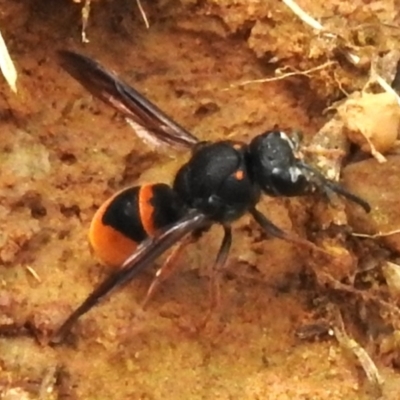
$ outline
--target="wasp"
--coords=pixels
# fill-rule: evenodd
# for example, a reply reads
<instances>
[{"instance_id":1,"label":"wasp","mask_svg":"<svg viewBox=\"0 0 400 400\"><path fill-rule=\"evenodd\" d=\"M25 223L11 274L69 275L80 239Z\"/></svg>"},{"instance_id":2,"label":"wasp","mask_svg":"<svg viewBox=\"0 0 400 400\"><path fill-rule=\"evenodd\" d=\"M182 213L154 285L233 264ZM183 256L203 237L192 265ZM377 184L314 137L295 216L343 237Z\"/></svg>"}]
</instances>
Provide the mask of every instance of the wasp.
<instances>
[{"instance_id":1,"label":"wasp","mask_svg":"<svg viewBox=\"0 0 400 400\"><path fill-rule=\"evenodd\" d=\"M131 280L170 248L175 248L157 273L146 295L145 304L158 285L172 273L175 259L184 245L195 240L215 223L223 228L223 238L212 270L214 275L225 265L232 242L231 223L249 212L263 230L270 235L302 245L311 245L308 241L284 231L274 224L256 208L262 194L273 196L301 196L317 190L332 191L361 206L368 213L371 206L364 200L346 190L338 184L324 177L322 173L306 163L297 154L298 142L279 130L268 131L256 136L248 143L230 140L211 141L201 141L174 121L136 90L124 82L116 75L91 58L71 51L60 51L60 57L63 68L84 87L96 97L101 99L123 114L139 136L152 143L191 150L191 158L179 168L171 185L160 183L129 187L118 192L104 203L94 215L89 231L89 242L97 257L105 264L117 267L71 314L50 339L53 344L63 340L77 320L94 306L111 291ZM212 292L217 293L217 287L211 288ZM319 248L312 244L311 248Z\"/></svg>"}]
</instances>

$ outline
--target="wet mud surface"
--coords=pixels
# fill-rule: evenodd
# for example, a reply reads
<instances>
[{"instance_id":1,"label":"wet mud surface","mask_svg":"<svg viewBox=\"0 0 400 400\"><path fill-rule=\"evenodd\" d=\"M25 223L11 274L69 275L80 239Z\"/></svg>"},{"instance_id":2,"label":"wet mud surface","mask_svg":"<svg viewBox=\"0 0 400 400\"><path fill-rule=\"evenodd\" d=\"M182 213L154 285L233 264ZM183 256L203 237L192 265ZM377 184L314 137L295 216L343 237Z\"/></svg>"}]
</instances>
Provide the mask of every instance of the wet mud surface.
<instances>
[{"instance_id":1,"label":"wet mud surface","mask_svg":"<svg viewBox=\"0 0 400 400\"><path fill-rule=\"evenodd\" d=\"M217 225L197 243L189 246L179 259L179 271L163 285L143 314L138 308L157 268L151 268L131 283L114 293L79 321L66 344L48 346L47 337L110 271L94 259L87 242L87 231L94 212L117 189L143 182L171 182L175 171L189 157L186 153L155 151L144 145L120 115L87 93L59 67L56 50L77 50L97 59L123 77L178 122L203 140L233 139L246 141L275 126L288 131L301 131L308 142L327 120L322 111L343 94L335 83L336 72L305 77L232 87L237 83L270 76L277 67L288 65L305 70L325 61L303 55L310 31L289 11L255 2L237 2L229 9L220 1L142 2L152 24L147 31L134 1L94 1L87 31L90 43L80 43L80 5L67 1L30 1L17 3L2 1L1 29L19 72L19 95L12 95L3 81L0 99L0 278L0 399L246 399L374 399L362 369L332 336L328 310L333 305L342 311L346 328L371 355L385 380L384 397L396 400L398 383L397 292L392 297L378 265L387 260L395 262L399 246L398 234L379 239L354 237L351 231L370 234L398 229L397 191L400 162L397 154L381 165L368 156L344 169L344 185L372 203L371 216L339 199L330 205L324 196L315 195L299 198L264 198L258 207L279 227L310 240L330 252L326 256L275 238L267 238L249 215L234 223L234 239L229 261L221 279L222 303L205 329L196 329L208 310L209 267L213 262L223 233ZM336 12L365 21L364 14L379 18L393 12L383 1L378 11L356 12L344 2L335 2ZM339 64L341 88L360 90L364 72ZM334 12L306 2L301 5L316 17ZM389 48L389 38L378 43Z\"/></svg>"}]
</instances>

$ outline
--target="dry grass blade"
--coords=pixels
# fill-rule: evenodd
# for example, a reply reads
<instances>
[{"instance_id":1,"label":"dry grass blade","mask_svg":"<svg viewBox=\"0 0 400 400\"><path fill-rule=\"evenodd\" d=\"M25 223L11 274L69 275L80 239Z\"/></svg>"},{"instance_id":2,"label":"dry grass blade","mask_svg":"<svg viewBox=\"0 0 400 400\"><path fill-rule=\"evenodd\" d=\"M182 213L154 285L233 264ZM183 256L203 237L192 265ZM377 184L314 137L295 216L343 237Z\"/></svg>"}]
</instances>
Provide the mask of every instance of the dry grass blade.
<instances>
[{"instance_id":1,"label":"dry grass blade","mask_svg":"<svg viewBox=\"0 0 400 400\"><path fill-rule=\"evenodd\" d=\"M324 30L324 29L323 25L322 25L310 15L303 10L295 1L291 0L283 0L283 3L291 9L301 20L314 29L318 31L320 31Z\"/></svg>"},{"instance_id":2,"label":"dry grass blade","mask_svg":"<svg viewBox=\"0 0 400 400\"><path fill-rule=\"evenodd\" d=\"M398 104L400 105L400 97L394 89L379 75L374 71L372 69L371 74L371 79L375 79L375 80L385 91L394 95Z\"/></svg>"},{"instance_id":3,"label":"dry grass blade","mask_svg":"<svg viewBox=\"0 0 400 400\"><path fill-rule=\"evenodd\" d=\"M50 366L45 372L44 376L40 385L39 394L39 399L41 400L45 400L51 398L54 391L54 387L56 383L56 377L58 368L54 365L55 366Z\"/></svg>"},{"instance_id":4,"label":"dry grass blade","mask_svg":"<svg viewBox=\"0 0 400 400\"><path fill-rule=\"evenodd\" d=\"M379 398L382 396L382 386L384 381L375 364L365 349L357 342L346 333L342 317L339 310L337 311L335 317L335 324L333 328L334 333L337 340L342 347L353 354L364 371L376 397Z\"/></svg>"},{"instance_id":5,"label":"dry grass blade","mask_svg":"<svg viewBox=\"0 0 400 400\"><path fill-rule=\"evenodd\" d=\"M149 29L150 25L146 14L144 10L140 0L136 0L136 2L142 17L144 22L147 29Z\"/></svg>"},{"instance_id":6,"label":"dry grass blade","mask_svg":"<svg viewBox=\"0 0 400 400\"><path fill-rule=\"evenodd\" d=\"M26 266L27 271L37 280L37 282L41 283L42 281L40 277L37 273L32 267L28 266Z\"/></svg>"},{"instance_id":7,"label":"dry grass blade","mask_svg":"<svg viewBox=\"0 0 400 400\"><path fill-rule=\"evenodd\" d=\"M16 93L17 91L16 83L17 79L17 72L15 68L14 64L11 58L1 32L0 33L0 68L6 80L12 91Z\"/></svg>"},{"instance_id":8,"label":"dry grass blade","mask_svg":"<svg viewBox=\"0 0 400 400\"><path fill-rule=\"evenodd\" d=\"M86 32L88 24L91 7L91 0L85 0L85 2L81 10L82 20L81 38L83 43L89 43L89 39L88 38Z\"/></svg>"}]
</instances>

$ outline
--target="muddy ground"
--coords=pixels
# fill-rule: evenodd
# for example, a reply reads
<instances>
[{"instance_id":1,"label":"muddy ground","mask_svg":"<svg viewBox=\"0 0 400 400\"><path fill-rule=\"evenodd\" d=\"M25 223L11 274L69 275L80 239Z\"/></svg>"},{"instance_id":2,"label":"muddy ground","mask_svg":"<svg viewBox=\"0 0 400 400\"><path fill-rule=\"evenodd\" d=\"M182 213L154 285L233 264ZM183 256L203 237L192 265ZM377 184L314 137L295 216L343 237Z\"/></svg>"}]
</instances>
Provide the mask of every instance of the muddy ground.
<instances>
[{"instance_id":1,"label":"muddy ground","mask_svg":"<svg viewBox=\"0 0 400 400\"><path fill-rule=\"evenodd\" d=\"M397 400L399 379L397 357L383 357L375 340L396 330L387 324L372 338L360 310L373 305L318 280L318 268L329 268L331 263L306 249L264 235L248 216L235 223L234 246L222 280L222 305L205 329L196 329L208 309L208 268L215 256L222 231L217 227L180 257L181 270L162 286L144 314L137 318L137 310L156 269L151 269L93 309L75 326L68 342L52 348L46 338L109 272L95 260L88 247L87 232L92 215L105 199L120 188L139 182L169 182L178 166L185 160L186 154L155 152L144 145L120 116L86 92L58 66L56 50L73 49L94 57L117 72L181 124L202 139L213 140L231 138L246 141L272 127L303 132L307 141L327 120L322 110L347 92L361 88L367 71L348 64L339 53L340 65L312 76L234 87L239 82L271 76L275 69L286 65L303 70L318 66L337 54L310 53L312 32L280 3L243 1L227 7L220 1L142 2L151 24L147 31L135 2L120 0L94 2L87 31L90 42L82 45L80 34L80 5L67 1L42 0L15 2L0 1L0 26L19 73L19 95L13 95L2 81L0 101L0 219L1 223L0 242L0 389L1 399L221 399L370 399L373 395L363 372L324 327L330 326L325 311L333 303L345 314L346 327L370 353L385 380L384 397ZM321 244L327 237L356 263L372 249L391 260L393 247L349 236L350 228L329 228L319 216L331 209L322 195L292 199L263 199L260 208L280 227ZM346 25L345 21L393 20L392 2L335 2L327 8L314 2L301 2L310 14ZM345 176L353 190L370 200L375 197L363 185L366 173L350 178ZM298 335L307 324L322 325L322 337ZM331 274L339 283L349 283L346 267ZM350 220L359 230L363 226L356 211ZM375 45L390 48L386 37ZM390 188L381 184L380 191L396 188L393 181ZM369 181L382 182L378 174Z\"/></svg>"}]
</instances>

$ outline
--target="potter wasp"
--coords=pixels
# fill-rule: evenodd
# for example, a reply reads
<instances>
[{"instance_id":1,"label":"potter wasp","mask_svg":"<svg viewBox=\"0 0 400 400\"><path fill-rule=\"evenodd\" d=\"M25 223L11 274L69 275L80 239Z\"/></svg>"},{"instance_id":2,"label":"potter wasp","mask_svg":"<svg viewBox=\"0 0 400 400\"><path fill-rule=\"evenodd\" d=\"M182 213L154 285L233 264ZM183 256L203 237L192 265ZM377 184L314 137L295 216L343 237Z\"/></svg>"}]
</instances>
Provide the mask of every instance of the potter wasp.
<instances>
[{"instance_id":1,"label":"potter wasp","mask_svg":"<svg viewBox=\"0 0 400 400\"><path fill-rule=\"evenodd\" d=\"M94 306L111 291L131 280L170 248L174 249L163 265L157 272L144 300L145 305L158 285L172 273L177 255L185 244L195 240L215 223L223 228L223 238L212 270L214 275L220 271L226 262L232 241L231 223L249 212L266 233L278 238L319 249L316 245L280 229L256 208L262 194L273 196L301 196L319 189L334 192L361 206L367 212L371 211L368 203L327 178L296 155L298 143L282 131L274 130L255 136L249 144L233 140L201 141L175 122L142 95L96 61L83 55L69 51L60 51L62 67L94 96L100 98L121 113L134 128L138 135L152 143L191 150L190 160L180 167L173 180L172 185L161 183L129 187L118 192L104 203L95 214L89 230L89 241L96 255L103 263L117 267L71 314L51 338L52 343L60 342L79 318ZM218 288L211 285L211 291L216 293Z\"/></svg>"}]
</instances>

